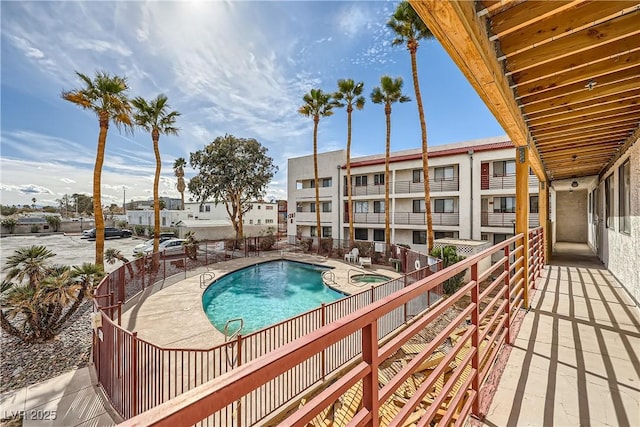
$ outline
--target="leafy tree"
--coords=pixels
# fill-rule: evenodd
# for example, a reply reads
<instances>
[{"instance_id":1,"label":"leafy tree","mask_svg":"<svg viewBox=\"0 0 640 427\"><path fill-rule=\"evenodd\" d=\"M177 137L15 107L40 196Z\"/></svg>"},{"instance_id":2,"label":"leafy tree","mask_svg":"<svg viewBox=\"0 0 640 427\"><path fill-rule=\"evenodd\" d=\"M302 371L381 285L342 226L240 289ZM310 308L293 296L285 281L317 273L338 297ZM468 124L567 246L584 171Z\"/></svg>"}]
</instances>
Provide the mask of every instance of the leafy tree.
<instances>
[{"instance_id":1,"label":"leafy tree","mask_svg":"<svg viewBox=\"0 0 640 427\"><path fill-rule=\"evenodd\" d=\"M405 44L410 54L414 89L419 115L421 130L423 175L426 221L427 225L428 247L428 251L432 249L434 239L432 213L431 209L428 157L427 129L419 83L417 67L416 53L419 46L419 40L428 39L433 39L434 36L415 11L408 1L402 1L397 7L393 15L386 25L395 32L396 38L392 41L392 45L400 45Z\"/></svg>"},{"instance_id":2,"label":"leafy tree","mask_svg":"<svg viewBox=\"0 0 640 427\"><path fill-rule=\"evenodd\" d=\"M133 268L129 260L125 257L123 255L118 249L114 248L108 248L105 252L105 259L109 264L113 265L117 261L121 261L126 267L129 272L131 278L135 277L134 276Z\"/></svg>"},{"instance_id":3,"label":"leafy tree","mask_svg":"<svg viewBox=\"0 0 640 427\"><path fill-rule=\"evenodd\" d=\"M184 178L184 166L186 166L186 160L182 157L178 157L175 161L173 166L174 174L177 178L177 189L181 196L181 210L184 210L184 192L186 189Z\"/></svg>"},{"instance_id":4,"label":"leafy tree","mask_svg":"<svg viewBox=\"0 0 640 427\"><path fill-rule=\"evenodd\" d=\"M190 154L190 165L199 172L189 181L188 188L198 202L203 203L208 200L212 200L216 204L223 202L233 225L237 240L244 236L242 225L243 216L250 208L250 201L261 199L264 195L267 186L278 169L273 163L273 159L267 155L267 148L262 146L258 141L252 138L246 139L228 135L218 137L200 151Z\"/></svg>"},{"instance_id":5,"label":"leafy tree","mask_svg":"<svg viewBox=\"0 0 640 427\"><path fill-rule=\"evenodd\" d=\"M102 210L101 191L101 176L104 159L106 140L110 121L119 129L123 128L127 131L132 131L131 108L127 95L128 85L125 77L112 76L103 71L99 71L93 80L81 73L75 72L82 81L85 87L63 92L62 98L85 109L93 111L98 117L100 130L98 138L96 159L93 176L93 210L95 218L96 238L95 242L96 250L95 264L103 268L104 236L104 219Z\"/></svg>"},{"instance_id":6,"label":"leafy tree","mask_svg":"<svg viewBox=\"0 0 640 427\"><path fill-rule=\"evenodd\" d=\"M153 191L154 205L154 240L153 253L158 253L160 228L160 201L158 192L161 168L161 163L159 147L159 140L160 134L169 135L178 135L179 129L175 125L176 120L180 113L176 111L169 111L168 99L164 94L160 94L154 99L148 102L143 97L137 97L131 101L136 110L134 118L136 124L151 134L156 163Z\"/></svg>"},{"instance_id":7,"label":"leafy tree","mask_svg":"<svg viewBox=\"0 0 640 427\"><path fill-rule=\"evenodd\" d=\"M32 206L35 211L36 208L36 203L37 199L34 197L30 200L32 200Z\"/></svg>"},{"instance_id":8,"label":"leafy tree","mask_svg":"<svg viewBox=\"0 0 640 427\"><path fill-rule=\"evenodd\" d=\"M385 162L385 241L388 246L391 243L390 238L390 215L389 192L389 172L390 149L391 125L391 120L392 104L398 102L402 103L410 101L410 98L402 94L403 79L400 77L393 79L389 76L385 75L381 77L381 86L373 88L371 95L372 102L378 104L384 104L386 121L386 139Z\"/></svg>"},{"instance_id":9,"label":"leafy tree","mask_svg":"<svg viewBox=\"0 0 640 427\"><path fill-rule=\"evenodd\" d=\"M313 138L314 177L315 191L316 221L316 228L319 240L321 237L321 230L319 192L318 162L317 155L317 141L318 125L321 117L327 117L333 114L332 110L337 104L331 100L331 95L323 93L321 89L311 89L311 91L303 96L304 105L298 108L298 113L306 117L312 117L314 123Z\"/></svg>"},{"instance_id":10,"label":"leafy tree","mask_svg":"<svg viewBox=\"0 0 640 427\"><path fill-rule=\"evenodd\" d=\"M71 196L75 202L72 207L81 215L89 215L93 214L94 210L93 198L88 196L84 194L75 193Z\"/></svg>"},{"instance_id":11,"label":"leafy tree","mask_svg":"<svg viewBox=\"0 0 640 427\"><path fill-rule=\"evenodd\" d=\"M58 231L61 224L61 220L59 216L55 215L49 215L45 217L45 218L48 224L52 227L54 232Z\"/></svg>"},{"instance_id":12,"label":"leafy tree","mask_svg":"<svg viewBox=\"0 0 640 427\"><path fill-rule=\"evenodd\" d=\"M18 212L18 208L14 205L12 206L4 205L0 205L0 214L3 216L8 216L13 215Z\"/></svg>"},{"instance_id":13,"label":"leafy tree","mask_svg":"<svg viewBox=\"0 0 640 427\"><path fill-rule=\"evenodd\" d=\"M351 162L350 154L351 150L352 114L354 105L359 110L363 109L365 102L365 98L362 94L364 85L362 81L356 84L352 79L340 79L338 82L338 91L333 96L336 101L336 107L346 107L347 117L347 142L346 146L347 154L347 182L349 229L349 237L350 241L354 241L353 213L352 204Z\"/></svg>"},{"instance_id":14,"label":"leafy tree","mask_svg":"<svg viewBox=\"0 0 640 427\"><path fill-rule=\"evenodd\" d=\"M158 203L159 205L159 209L162 210L166 209L166 204L165 200L161 199L160 199Z\"/></svg>"},{"instance_id":15,"label":"leafy tree","mask_svg":"<svg viewBox=\"0 0 640 427\"><path fill-rule=\"evenodd\" d=\"M443 268L449 267L465 259L465 257L457 255L456 246L446 246L442 248L433 249L431 252L431 256L442 259L443 263ZM452 295L459 289L462 284L465 273L465 271L462 271L451 278L446 280L443 284L443 288L446 295Z\"/></svg>"},{"instance_id":16,"label":"leafy tree","mask_svg":"<svg viewBox=\"0 0 640 427\"><path fill-rule=\"evenodd\" d=\"M8 258L3 270L9 272L0 289L0 326L8 333L15 336L28 343L46 341L55 337L81 305L84 300L92 296L94 287L104 275L101 268L93 264L84 264L80 267L72 267L46 264L46 261L55 255L44 246L33 246L26 248L21 248Z\"/></svg>"},{"instance_id":17,"label":"leafy tree","mask_svg":"<svg viewBox=\"0 0 640 427\"><path fill-rule=\"evenodd\" d=\"M8 229L9 234L13 234L15 230L15 228L17 224L17 220L14 218L6 218L1 221L1 225Z\"/></svg>"}]
</instances>

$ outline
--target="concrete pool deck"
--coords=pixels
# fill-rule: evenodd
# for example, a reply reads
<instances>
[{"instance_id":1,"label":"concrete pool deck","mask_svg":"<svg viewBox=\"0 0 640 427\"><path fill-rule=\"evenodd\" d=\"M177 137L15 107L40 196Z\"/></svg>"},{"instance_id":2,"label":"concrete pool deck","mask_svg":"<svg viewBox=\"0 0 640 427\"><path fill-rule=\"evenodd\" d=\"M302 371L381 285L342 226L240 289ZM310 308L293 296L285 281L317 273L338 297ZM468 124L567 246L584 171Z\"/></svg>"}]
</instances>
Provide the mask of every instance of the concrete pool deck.
<instances>
[{"instance_id":1,"label":"concrete pool deck","mask_svg":"<svg viewBox=\"0 0 640 427\"><path fill-rule=\"evenodd\" d=\"M374 265L363 269L359 264L352 264L339 260L306 254L271 252L257 257L239 258L215 264L196 270L197 274L181 281L167 286L162 282L148 289L133 299L122 316L122 326L130 331L136 331L139 338L159 346L169 348L196 349L207 349L225 343L225 336L211 324L202 307L202 297L206 287L200 287L200 274L206 272L214 273L216 279L239 269L262 262L281 259L310 263L331 268L335 276L335 282L332 287L346 294L355 294L371 287L371 283L351 284L348 279L350 274L374 273L393 278L402 277L399 273L388 267Z\"/></svg>"}]
</instances>

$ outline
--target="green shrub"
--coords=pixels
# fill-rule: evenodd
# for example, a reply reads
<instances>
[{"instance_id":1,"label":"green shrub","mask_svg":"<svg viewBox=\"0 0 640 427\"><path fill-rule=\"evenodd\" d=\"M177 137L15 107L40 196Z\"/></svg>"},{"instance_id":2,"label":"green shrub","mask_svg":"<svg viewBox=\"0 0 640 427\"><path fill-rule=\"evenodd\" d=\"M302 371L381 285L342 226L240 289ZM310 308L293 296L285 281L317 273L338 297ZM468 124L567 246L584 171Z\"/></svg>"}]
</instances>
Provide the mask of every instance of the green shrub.
<instances>
[{"instance_id":1,"label":"green shrub","mask_svg":"<svg viewBox=\"0 0 640 427\"><path fill-rule=\"evenodd\" d=\"M117 226L117 227L123 229L121 228L126 228L128 226L128 222L123 220L124 221L118 221Z\"/></svg>"},{"instance_id":2,"label":"green shrub","mask_svg":"<svg viewBox=\"0 0 640 427\"><path fill-rule=\"evenodd\" d=\"M434 248L431 253L431 256L441 259L443 263L443 268L446 268L455 264L465 259L465 257L457 255L456 246L446 246L441 249L439 248ZM446 280L443 284L443 288L446 295L452 295L461 287L466 270L465 270Z\"/></svg>"},{"instance_id":3,"label":"green shrub","mask_svg":"<svg viewBox=\"0 0 640 427\"><path fill-rule=\"evenodd\" d=\"M135 225L134 230L134 231L137 236L142 236L145 234L146 228L145 226L141 225Z\"/></svg>"},{"instance_id":4,"label":"green shrub","mask_svg":"<svg viewBox=\"0 0 640 427\"><path fill-rule=\"evenodd\" d=\"M40 229L40 227L38 225L34 224L32 225L31 226L30 231L33 233L38 233Z\"/></svg>"},{"instance_id":5,"label":"green shrub","mask_svg":"<svg viewBox=\"0 0 640 427\"><path fill-rule=\"evenodd\" d=\"M15 232L15 228L17 224L17 220L13 218L7 218L1 221L1 225L5 227L8 230L9 234L13 234Z\"/></svg>"},{"instance_id":6,"label":"green shrub","mask_svg":"<svg viewBox=\"0 0 640 427\"><path fill-rule=\"evenodd\" d=\"M58 231L61 224L61 220L59 216L50 215L45 217L46 220L48 224L52 227L54 232Z\"/></svg>"}]
</instances>

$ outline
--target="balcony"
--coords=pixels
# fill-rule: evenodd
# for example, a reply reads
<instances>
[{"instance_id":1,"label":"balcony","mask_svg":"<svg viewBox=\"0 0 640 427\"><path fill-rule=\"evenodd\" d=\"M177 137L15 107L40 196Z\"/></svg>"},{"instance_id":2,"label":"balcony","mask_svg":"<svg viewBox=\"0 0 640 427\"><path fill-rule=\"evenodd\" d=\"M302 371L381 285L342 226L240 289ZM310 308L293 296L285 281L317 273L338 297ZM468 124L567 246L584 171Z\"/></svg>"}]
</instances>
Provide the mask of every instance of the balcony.
<instances>
[{"instance_id":1,"label":"balcony","mask_svg":"<svg viewBox=\"0 0 640 427\"><path fill-rule=\"evenodd\" d=\"M458 176L452 177L454 178L438 180L433 179L429 181L430 187L430 192L459 191L459 181ZM394 190L396 194L402 194L417 193L424 194L424 186L423 182L403 181L397 181Z\"/></svg>"},{"instance_id":2,"label":"balcony","mask_svg":"<svg viewBox=\"0 0 640 427\"><path fill-rule=\"evenodd\" d=\"M396 225L425 225L426 223L425 213L403 212L396 212L391 215L391 222ZM383 225L385 222L385 213L355 213L353 222L359 224L370 224ZM433 225L455 226L459 225L459 212L445 213L439 213L433 212L432 215ZM344 224L349 222L348 214L344 213Z\"/></svg>"},{"instance_id":3,"label":"balcony","mask_svg":"<svg viewBox=\"0 0 640 427\"><path fill-rule=\"evenodd\" d=\"M485 175L481 176L481 190L507 189L515 189L516 175L514 174L510 174L502 176L493 176ZM529 187L537 188L539 181L535 175L529 175Z\"/></svg>"},{"instance_id":4,"label":"balcony","mask_svg":"<svg viewBox=\"0 0 640 427\"><path fill-rule=\"evenodd\" d=\"M381 185L377 185L355 186L357 185L352 186L352 196L382 195L385 196L385 185L383 184ZM344 196L346 198L348 194L348 186L343 186ZM392 188L392 183L390 183L390 188Z\"/></svg>"},{"instance_id":5,"label":"balcony","mask_svg":"<svg viewBox=\"0 0 640 427\"><path fill-rule=\"evenodd\" d=\"M315 198L315 188L305 188L301 189L295 189L295 195L297 199L305 199L303 198L311 199ZM325 198L333 196L337 190L333 187L319 187L319 198Z\"/></svg>"},{"instance_id":6,"label":"balcony","mask_svg":"<svg viewBox=\"0 0 640 427\"><path fill-rule=\"evenodd\" d=\"M481 213L481 226L498 227L513 227L516 217L516 213L485 212L487 211ZM534 228L539 226L539 213L529 213L529 228Z\"/></svg>"}]
</instances>

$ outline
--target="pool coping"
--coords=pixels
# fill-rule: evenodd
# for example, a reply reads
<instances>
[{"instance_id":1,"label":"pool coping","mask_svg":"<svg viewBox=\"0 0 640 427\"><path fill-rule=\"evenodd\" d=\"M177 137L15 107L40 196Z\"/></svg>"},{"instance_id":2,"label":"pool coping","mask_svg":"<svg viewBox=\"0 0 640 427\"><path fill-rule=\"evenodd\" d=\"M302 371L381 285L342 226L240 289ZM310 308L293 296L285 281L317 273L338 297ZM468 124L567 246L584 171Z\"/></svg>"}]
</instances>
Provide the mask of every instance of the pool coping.
<instances>
[{"instance_id":1,"label":"pool coping","mask_svg":"<svg viewBox=\"0 0 640 427\"><path fill-rule=\"evenodd\" d=\"M347 296L372 288L371 284L363 283L359 286L347 282L351 270L356 270L362 273L380 274L394 278L402 275L387 267L374 265L370 268L363 268L355 264L350 264L338 259L333 259L315 255L285 252L271 252L256 257L238 258L194 270L197 274L167 286L162 282L155 285L137 298L137 302L128 306L122 315L122 326L129 330L138 332L138 337L153 344L167 348L198 349L209 349L225 342L224 334L218 331L207 317L202 304L202 297L208 286L200 288L200 275L205 272L214 273L213 282L230 273L256 264L282 259L331 268L335 275L335 283L327 286ZM188 322L185 322L185 313L189 313Z\"/></svg>"}]
</instances>

